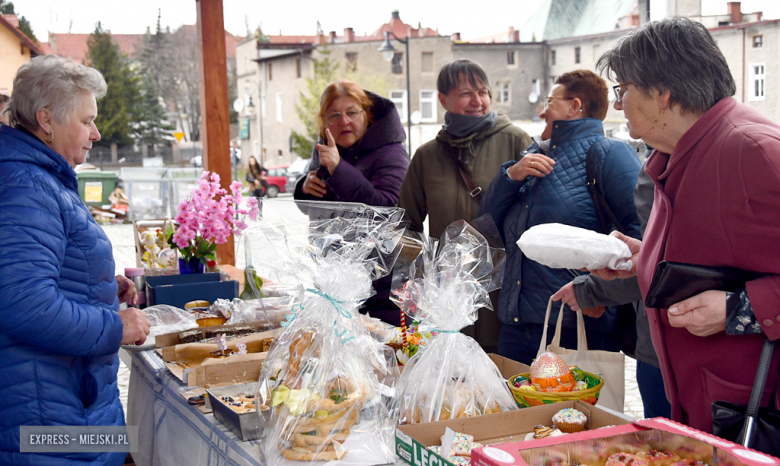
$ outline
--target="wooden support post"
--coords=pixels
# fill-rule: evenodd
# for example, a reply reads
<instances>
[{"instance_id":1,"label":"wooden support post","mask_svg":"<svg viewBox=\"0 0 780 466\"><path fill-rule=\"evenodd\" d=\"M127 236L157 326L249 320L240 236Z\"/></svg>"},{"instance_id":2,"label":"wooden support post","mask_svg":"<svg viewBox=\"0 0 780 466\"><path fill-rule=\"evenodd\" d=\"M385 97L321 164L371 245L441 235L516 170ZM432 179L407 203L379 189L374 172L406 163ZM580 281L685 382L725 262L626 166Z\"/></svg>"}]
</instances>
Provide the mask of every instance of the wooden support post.
<instances>
[{"instance_id":1,"label":"wooden support post","mask_svg":"<svg viewBox=\"0 0 780 466\"><path fill-rule=\"evenodd\" d=\"M222 0L196 0L200 80L200 87L202 124L203 164L205 169L217 173L220 177L223 188L227 189L232 180L232 170L230 154L229 111L225 37ZM218 245L217 252L219 263L235 265L234 237L230 236L226 244Z\"/></svg>"}]
</instances>

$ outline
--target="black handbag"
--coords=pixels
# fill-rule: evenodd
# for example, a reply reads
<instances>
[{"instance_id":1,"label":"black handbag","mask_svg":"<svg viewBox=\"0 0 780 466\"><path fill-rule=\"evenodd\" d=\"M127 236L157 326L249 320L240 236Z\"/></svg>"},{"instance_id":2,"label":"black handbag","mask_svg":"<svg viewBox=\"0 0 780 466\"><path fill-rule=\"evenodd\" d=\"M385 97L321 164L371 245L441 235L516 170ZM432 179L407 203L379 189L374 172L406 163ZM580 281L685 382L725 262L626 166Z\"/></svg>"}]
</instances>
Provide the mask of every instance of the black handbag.
<instances>
[{"instance_id":1,"label":"black handbag","mask_svg":"<svg viewBox=\"0 0 780 466\"><path fill-rule=\"evenodd\" d=\"M746 271L731 267L718 267L697 265L666 261L662 261L657 265L645 302L647 308L665 309L674 304L708 290L716 290L732 292L744 287L746 282L758 278L764 275L754 272Z\"/></svg>"},{"instance_id":2,"label":"black handbag","mask_svg":"<svg viewBox=\"0 0 780 466\"><path fill-rule=\"evenodd\" d=\"M759 408L774 349L777 344L767 339L764 344L762 351L754 385L750 397L749 404L745 406L723 401L716 401L712 403L713 434L742 445L780 458L780 411L774 408L777 390L777 382L772 393L768 407L764 408ZM780 372L776 378L780 381Z\"/></svg>"}]
</instances>

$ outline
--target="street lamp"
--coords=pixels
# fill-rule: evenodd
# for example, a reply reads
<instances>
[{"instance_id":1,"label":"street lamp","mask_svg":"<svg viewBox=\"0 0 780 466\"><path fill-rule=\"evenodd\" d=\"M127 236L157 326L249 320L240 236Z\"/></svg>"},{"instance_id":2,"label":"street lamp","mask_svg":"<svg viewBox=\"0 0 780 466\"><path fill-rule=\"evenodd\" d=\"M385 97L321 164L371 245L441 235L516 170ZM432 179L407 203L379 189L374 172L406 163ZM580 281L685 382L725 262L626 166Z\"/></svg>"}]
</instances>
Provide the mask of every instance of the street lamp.
<instances>
[{"instance_id":1,"label":"street lamp","mask_svg":"<svg viewBox=\"0 0 780 466\"><path fill-rule=\"evenodd\" d=\"M258 126L259 130L259 149L260 153L259 155L262 167L265 167L265 162L263 149L264 145L263 130L263 113L261 108L257 113ZM255 106L252 100L252 96L248 89L248 85L246 91L248 98L248 103L245 111L247 115L251 115L255 110ZM252 84L258 86L258 97L262 102L262 85L252 80L246 80L247 84Z\"/></svg>"},{"instance_id":2,"label":"street lamp","mask_svg":"<svg viewBox=\"0 0 780 466\"><path fill-rule=\"evenodd\" d=\"M396 50L390 40L390 35L392 35L394 39L404 44L405 45L406 69L406 81L407 103L406 108L407 112L407 130L408 136L407 147L408 155L411 159L411 129L410 80L410 70L409 65L410 61L409 56L409 38L403 39L397 37L393 32L384 31L385 39L378 51L382 52L384 60L391 62L394 57Z\"/></svg>"}]
</instances>

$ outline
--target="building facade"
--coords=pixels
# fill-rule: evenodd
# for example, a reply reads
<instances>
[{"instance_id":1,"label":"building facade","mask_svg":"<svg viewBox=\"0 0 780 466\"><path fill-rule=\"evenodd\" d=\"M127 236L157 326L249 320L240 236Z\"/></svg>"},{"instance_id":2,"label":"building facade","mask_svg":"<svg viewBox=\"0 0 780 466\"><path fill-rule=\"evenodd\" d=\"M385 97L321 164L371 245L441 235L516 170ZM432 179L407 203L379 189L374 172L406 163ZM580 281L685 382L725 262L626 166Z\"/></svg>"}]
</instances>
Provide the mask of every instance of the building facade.
<instances>
[{"instance_id":1,"label":"building facade","mask_svg":"<svg viewBox=\"0 0 780 466\"><path fill-rule=\"evenodd\" d=\"M0 94L11 95L13 88L13 81L19 67L30 62L31 58L42 54L40 48L28 37L19 29L19 25L18 16L11 14L0 15L0 65Z\"/></svg>"}]
</instances>

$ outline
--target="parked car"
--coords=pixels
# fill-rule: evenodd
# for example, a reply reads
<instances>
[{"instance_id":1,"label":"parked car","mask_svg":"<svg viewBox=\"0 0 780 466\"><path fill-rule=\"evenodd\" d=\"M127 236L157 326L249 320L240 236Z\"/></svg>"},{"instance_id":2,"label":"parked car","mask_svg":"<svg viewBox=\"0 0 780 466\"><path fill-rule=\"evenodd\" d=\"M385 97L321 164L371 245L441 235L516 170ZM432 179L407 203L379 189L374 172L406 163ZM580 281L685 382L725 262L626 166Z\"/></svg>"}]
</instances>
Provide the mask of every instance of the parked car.
<instances>
[{"instance_id":1,"label":"parked car","mask_svg":"<svg viewBox=\"0 0 780 466\"><path fill-rule=\"evenodd\" d=\"M275 198L280 193L284 193L288 192L288 166L284 166L280 167L267 168L266 182L268 182L269 186L265 195L270 198Z\"/></svg>"}]
</instances>

